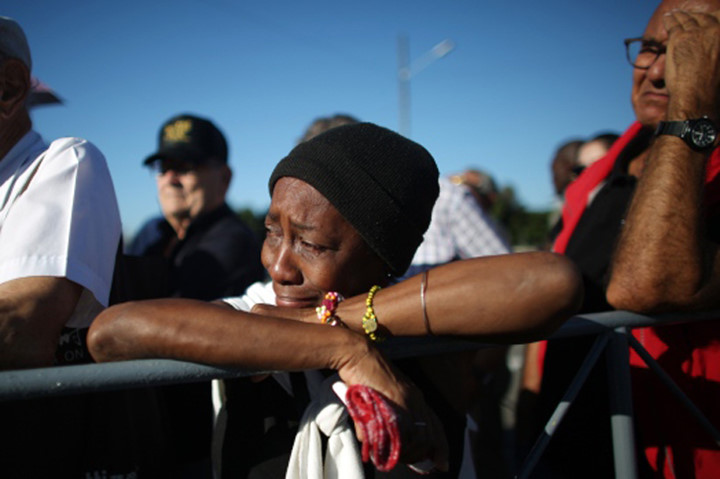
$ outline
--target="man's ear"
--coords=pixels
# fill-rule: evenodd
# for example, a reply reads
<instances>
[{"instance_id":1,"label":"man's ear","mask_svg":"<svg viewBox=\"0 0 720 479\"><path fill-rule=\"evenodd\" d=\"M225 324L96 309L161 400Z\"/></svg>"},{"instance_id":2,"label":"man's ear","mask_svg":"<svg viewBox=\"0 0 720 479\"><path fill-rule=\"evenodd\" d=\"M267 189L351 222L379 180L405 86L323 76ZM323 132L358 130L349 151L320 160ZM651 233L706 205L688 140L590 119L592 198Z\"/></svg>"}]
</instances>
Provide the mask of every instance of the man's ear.
<instances>
[{"instance_id":1,"label":"man's ear","mask_svg":"<svg viewBox=\"0 0 720 479\"><path fill-rule=\"evenodd\" d=\"M0 63L0 115L6 118L14 115L23 107L31 89L31 85L30 74L26 66L20 60L11 58Z\"/></svg>"},{"instance_id":2,"label":"man's ear","mask_svg":"<svg viewBox=\"0 0 720 479\"><path fill-rule=\"evenodd\" d=\"M223 166L222 164L222 177L226 192L229 187L232 177L232 171L228 165L224 164Z\"/></svg>"}]
</instances>

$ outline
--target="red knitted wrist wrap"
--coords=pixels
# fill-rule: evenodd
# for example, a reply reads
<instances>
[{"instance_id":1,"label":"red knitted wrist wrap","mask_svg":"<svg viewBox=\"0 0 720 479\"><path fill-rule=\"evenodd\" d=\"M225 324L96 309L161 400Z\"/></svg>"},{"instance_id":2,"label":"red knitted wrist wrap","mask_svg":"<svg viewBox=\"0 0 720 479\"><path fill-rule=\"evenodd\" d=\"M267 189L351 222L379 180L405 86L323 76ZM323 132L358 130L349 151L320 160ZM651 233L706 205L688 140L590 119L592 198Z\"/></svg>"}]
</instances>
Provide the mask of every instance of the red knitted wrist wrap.
<instances>
[{"instance_id":1,"label":"red knitted wrist wrap","mask_svg":"<svg viewBox=\"0 0 720 479\"><path fill-rule=\"evenodd\" d=\"M359 425L363 432L365 439L362 444L362 461L367 462L369 457L379 471L386 472L392 470L398 462L401 445L397 416L384 395L369 387L361 385L353 385L348 388L346 396L347 407L351 417L355 423Z\"/></svg>"}]
</instances>

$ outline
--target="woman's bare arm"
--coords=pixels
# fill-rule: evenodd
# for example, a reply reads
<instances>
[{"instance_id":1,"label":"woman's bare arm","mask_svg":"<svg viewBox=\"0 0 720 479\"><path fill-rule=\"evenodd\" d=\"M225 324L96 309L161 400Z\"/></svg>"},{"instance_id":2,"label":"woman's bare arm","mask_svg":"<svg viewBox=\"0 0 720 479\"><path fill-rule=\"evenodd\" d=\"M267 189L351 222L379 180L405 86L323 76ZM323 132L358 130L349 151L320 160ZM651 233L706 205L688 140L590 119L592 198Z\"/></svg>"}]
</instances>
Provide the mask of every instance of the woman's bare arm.
<instances>
[{"instance_id":1,"label":"woman's bare arm","mask_svg":"<svg viewBox=\"0 0 720 479\"><path fill-rule=\"evenodd\" d=\"M427 273L425 294L426 312L431 331L436 335L465 336L487 342L527 342L546 337L577 311L581 304L583 293L581 278L575 266L566 257L546 252L532 252L470 259L451 263L434 268ZM417 336L427 334L421 299L422 273L400 283L381 290L375 295L374 306L380 327L387 333L397 336ZM365 311L365 294L341 302L336 315L352 330L362 332L361 319ZM281 316L311 322L317 322L315 312L257 305L252 312Z\"/></svg>"},{"instance_id":2,"label":"woman's bare arm","mask_svg":"<svg viewBox=\"0 0 720 479\"><path fill-rule=\"evenodd\" d=\"M88 334L88 347L95 360L102 361L161 357L205 363L220 366L272 370L297 370L315 368L340 368L349 357L366 355L368 347L363 339L346 331L289 321L281 318L264 317L205 302L185 299L161 299L155 300L123 303L107 309L96 318Z\"/></svg>"}]
</instances>

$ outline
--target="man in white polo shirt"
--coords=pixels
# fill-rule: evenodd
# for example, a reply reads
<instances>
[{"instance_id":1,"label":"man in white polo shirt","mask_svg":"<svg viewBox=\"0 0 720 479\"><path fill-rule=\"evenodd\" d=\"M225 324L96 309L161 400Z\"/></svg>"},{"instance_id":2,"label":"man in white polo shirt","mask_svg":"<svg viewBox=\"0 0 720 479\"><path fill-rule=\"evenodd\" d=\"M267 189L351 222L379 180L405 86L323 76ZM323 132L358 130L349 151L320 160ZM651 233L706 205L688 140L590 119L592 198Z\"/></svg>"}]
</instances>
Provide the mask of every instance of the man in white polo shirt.
<instances>
[{"instance_id":1,"label":"man in white polo shirt","mask_svg":"<svg viewBox=\"0 0 720 479\"><path fill-rule=\"evenodd\" d=\"M95 146L80 138L62 138L47 144L32 129L26 102L31 86L31 58L27 40L20 26L12 19L0 17L0 369L27 368L77 363L90 361L84 341L87 329L97 314L108 303L116 258L119 252L121 227L114 189L104 157ZM0 455L0 475L4 479L47 477L173 477L162 424L162 416L151 390L130 390L8 401L0 403L0 422L5 440Z\"/></svg>"},{"instance_id":2,"label":"man in white polo shirt","mask_svg":"<svg viewBox=\"0 0 720 479\"><path fill-rule=\"evenodd\" d=\"M31 86L31 55L26 38L20 26L10 18L0 17L0 369L36 367L85 361L83 343L83 332L108 301L116 255L121 235L121 224L114 190L104 157L96 147L81 138L64 138L54 141L48 146L32 128L26 102Z\"/></svg>"}]
</instances>

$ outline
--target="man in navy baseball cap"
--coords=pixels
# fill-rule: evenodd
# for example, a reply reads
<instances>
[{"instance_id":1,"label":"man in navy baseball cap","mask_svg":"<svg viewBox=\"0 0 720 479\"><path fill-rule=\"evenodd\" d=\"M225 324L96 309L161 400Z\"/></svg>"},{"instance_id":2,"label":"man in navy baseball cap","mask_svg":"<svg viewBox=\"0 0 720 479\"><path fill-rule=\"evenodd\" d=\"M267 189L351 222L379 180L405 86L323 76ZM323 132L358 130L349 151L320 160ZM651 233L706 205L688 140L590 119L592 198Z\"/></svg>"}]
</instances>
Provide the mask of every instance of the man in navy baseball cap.
<instances>
[{"instance_id":1,"label":"man in navy baseball cap","mask_svg":"<svg viewBox=\"0 0 720 479\"><path fill-rule=\"evenodd\" d=\"M143 164L154 170L162 215L147 222L131 243L128 253L163 263L169 272L168 296L207 300L241 294L250 284L263 278L265 274L260 262L260 245L254 234L229 207L225 200L232 174L228 161L228 145L223 133L210 120L189 114L180 114L169 119L160 128L157 151L144 160ZM202 470L210 476L210 446L212 427L211 391L207 382L163 388L162 392L171 428L175 431L172 447L176 457L181 458L180 470Z\"/></svg>"}]
</instances>

